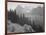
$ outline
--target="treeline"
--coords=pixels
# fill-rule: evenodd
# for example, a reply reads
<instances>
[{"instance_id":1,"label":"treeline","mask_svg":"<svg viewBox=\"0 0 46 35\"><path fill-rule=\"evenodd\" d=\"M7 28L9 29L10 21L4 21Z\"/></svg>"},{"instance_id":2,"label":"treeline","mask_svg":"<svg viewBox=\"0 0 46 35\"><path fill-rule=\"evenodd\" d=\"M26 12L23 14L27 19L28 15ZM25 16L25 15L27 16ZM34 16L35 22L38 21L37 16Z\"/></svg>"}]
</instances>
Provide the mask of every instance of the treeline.
<instances>
[{"instance_id":1,"label":"treeline","mask_svg":"<svg viewBox=\"0 0 46 35\"><path fill-rule=\"evenodd\" d=\"M29 19L25 17L23 13L23 18L22 16L18 17L20 16L16 14L16 10L12 11L14 10L10 10L9 12L8 10L8 20L11 20L12 23L17 23L21 25L22 26L25 24L27 24L31 26L32 26L33 29L37 32L43 32L44 30L43 31L42 26L38 25L35 24L35 22L34 20L32 25L31 22L31 20L27 20Z\"/></svg>"},{"instance_id":2,"label":"treeline","mask_svg":"<svg viewBox=\"0 0 46 35\"><path fill-rule=\"evenodd\" d=\"M11 22L20 24L22 26L25 24L31 25L31 21L27 20L29 19L25 17L23 13L23 18L22 16L18 17L20 16L16 14L16 9L15 11L11 10L8 12L8 19L12 21Z\"/></svg>"}]
</instances>

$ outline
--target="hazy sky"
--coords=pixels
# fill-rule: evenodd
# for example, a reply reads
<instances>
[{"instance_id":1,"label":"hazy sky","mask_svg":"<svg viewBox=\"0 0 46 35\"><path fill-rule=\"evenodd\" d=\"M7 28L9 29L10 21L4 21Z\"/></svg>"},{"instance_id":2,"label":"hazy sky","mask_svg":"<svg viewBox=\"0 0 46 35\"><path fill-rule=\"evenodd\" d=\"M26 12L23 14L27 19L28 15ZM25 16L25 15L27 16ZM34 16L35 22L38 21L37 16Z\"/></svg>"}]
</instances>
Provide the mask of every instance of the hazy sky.
<instances>
[{"instance_id":1,"label":"hazy sky","mask_svg":"<svg viewBox=\"0 0 46 35\"><path fill-rule=\"evenodd\" d=\"M43 4L39 4L27 3L22 3L12 2L8 2L7 8L9 9L7 10L13 9L11 10L17 9L15 8L19 5L24 8L32 9L38 7L39 6L43 7Z\"/></svg>"}]
</instances>

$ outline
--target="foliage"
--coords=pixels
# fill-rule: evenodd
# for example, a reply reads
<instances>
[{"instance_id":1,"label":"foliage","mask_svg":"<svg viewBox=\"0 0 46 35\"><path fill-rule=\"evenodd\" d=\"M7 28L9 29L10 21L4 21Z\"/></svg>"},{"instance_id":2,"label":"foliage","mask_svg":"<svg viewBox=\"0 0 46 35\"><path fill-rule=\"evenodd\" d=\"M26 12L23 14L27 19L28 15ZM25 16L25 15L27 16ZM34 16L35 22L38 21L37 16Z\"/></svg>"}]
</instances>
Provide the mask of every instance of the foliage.
<instances>
[{"instance_id":1,"label":"foliage","mask_svg":"<svg viewBox=\"0 0 46 35\"><path fill-rule=\"evenodd\" d=\"M36 25L34 20L32 25L31 22L31 20L27 20L29 19L25 17L23 13L23 18L22 16L18 17L20 16L16 14L16 9L15 11L11 10L9 11L8 12L8 20L11 20L12 23L17 23L21 25L22 26L25 24L27 24L31 26L32 26L33 29L37 32L43 32L44 31L40 25ZM28 31L27 29L26 31ZM26 29L26 28L25 27L25 29Z\"/></svg>"}]
</instances>

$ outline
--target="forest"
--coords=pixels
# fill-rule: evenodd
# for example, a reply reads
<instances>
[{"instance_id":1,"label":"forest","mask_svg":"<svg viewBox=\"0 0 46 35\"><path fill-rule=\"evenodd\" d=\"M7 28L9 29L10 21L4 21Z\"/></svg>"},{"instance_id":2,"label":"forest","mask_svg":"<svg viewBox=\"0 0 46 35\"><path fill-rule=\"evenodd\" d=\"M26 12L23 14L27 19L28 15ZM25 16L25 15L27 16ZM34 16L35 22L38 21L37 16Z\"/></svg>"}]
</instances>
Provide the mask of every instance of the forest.
<instances>
[{"instance_id":1,"label":"forest","mask_svg":"<svg viewBox=\"0 0 46 35\"><path fill-rule=\"evenodd\" d=\"M38 25L36 25L34 20L33 19L33 23L32 25L31 20L28 20L28 17L27 19L23 13L23 18L22 16L18 17L20 16L16 14L16 10L12 11L14 10L10 10L9 12L8 10L8 21L9 19L12 23L16 23L22 26L24 26L24 24L30 25L35 31L36 32L44 32L44 28L43 30L42 26ZM29 31L25 29L25 30L29 32L30 30L31 32L31 28Z\"/></svg>"}]
</instances>

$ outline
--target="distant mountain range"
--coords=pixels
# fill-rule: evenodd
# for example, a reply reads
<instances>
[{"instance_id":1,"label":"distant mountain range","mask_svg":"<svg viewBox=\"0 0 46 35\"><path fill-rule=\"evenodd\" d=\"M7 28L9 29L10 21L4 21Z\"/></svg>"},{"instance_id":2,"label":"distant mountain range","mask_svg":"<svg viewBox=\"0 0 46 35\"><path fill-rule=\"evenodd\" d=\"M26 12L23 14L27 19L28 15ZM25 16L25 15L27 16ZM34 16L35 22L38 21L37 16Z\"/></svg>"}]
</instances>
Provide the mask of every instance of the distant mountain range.
<instances>
[{"instance_id":1,"label":"distant mountain range","mask_svg":"<svg viewBox=\"0 0 46 35\"><path fill-rule=\"evenodd\" d=\"M40 7L40 6L36 8L33 8L31 11L31 7L27 8L29 7L25 8L24 8L19 5L16 7L16 12L18 15L22 15L25 14L27 16L33 15L37 16L35 15L39 16L37 15L42 16L43 16L43 7Z\"/></svg>"}]
</instances>

